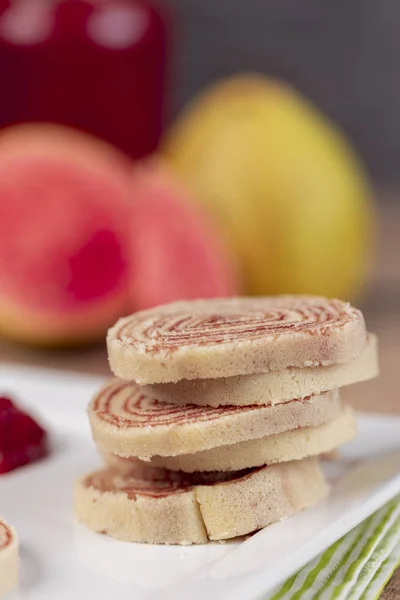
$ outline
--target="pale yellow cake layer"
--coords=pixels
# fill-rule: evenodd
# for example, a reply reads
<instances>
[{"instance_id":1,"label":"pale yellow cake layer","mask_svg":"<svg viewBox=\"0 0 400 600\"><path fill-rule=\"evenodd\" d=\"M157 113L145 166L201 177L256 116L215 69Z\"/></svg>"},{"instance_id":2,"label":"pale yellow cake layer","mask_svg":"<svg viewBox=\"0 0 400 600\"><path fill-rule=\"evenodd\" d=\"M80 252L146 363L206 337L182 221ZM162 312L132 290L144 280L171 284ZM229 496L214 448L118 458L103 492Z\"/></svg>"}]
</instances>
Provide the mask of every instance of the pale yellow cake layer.
<instances>
[{"instance_id":1,"label":"pale yellow cake layer","mask_svg":"<svg viewBox=\"0 0 400 600\"><path fill-rule=\"evenodd\" d=\"M2 597L18 586L18 540L15 531L2 520L0 518L0 597Z\"/></svg>"},{"instance_id":2,"label":"pale yellow cake layer","mask_svg":"<svg viewBox=\"0 0 400 600\"><path fill-rule=\"evenodd\" d=\"M251 439L256 439L301 427L313 427L329 421L338 416L341 410L341 404L338 391L336 390L306 399L279 404L275 406L229 406L216 408L196 405L179 406L160 402L135 383L113 379L95 396L88 409L88 413L94 440L100 452L104 454L116 454L123 457L135 456L147 460L155 455L166 456L175 456L183 454L190 454Z\"/></svg>"},{"instance_id":3,"label":"pale yellow cake layer","mask_svg":"<svg viewBox=\"0 0 400 600\"><path fill-rule=\"evenodd\" d=\"M234 474L232 479L220 482L201 484L179 480L180 475L149 467L146 473L141 467L138 474L125 478L111 470L105 469L84 477L77 482L75 488L75 514L77 519L93 530L106 533L120 540L159 544L183 544L204 543L208 540L222 540L250 533L298 512L316 503L327 495L328 489L317 459L311 458L300 461L295 461L247 471L243 474Z\"/></svg>"},{"instance_id":4,"label":"pale yellow cake layer","mask_svg":"<svg viewBox=\"0 0 400 600\"><path fill-rule=\"evenodd\" d=\"M184 380L174 383L156 384L145 386L149 393L163 401L181 405L188 404L207 405L216 407L227 405L237 405L276 404L297 398L303 398L374 378L379 374L377 339L375 335L369 333L367 345L362 354L351 362L322 367L292 368L249 375L242 375L225 378Z\"/></svg>"},{"instance_id":5,"label":"pale yellow cake layer","mask_svg":"<svg viewBox=\"0 0 400 600\"><path fill-rule=\"evenodd\" d=\"M350 362L360 356L365 349L367 338L364 320L361 312L345 302L310 296L278 296L274 297L250 297L179 302L138 312L117 322L108 332L107 345L111 369L116 376L143 384L175 382L184 379L218 378L282 370L288 368L322 367Z\"/></svg>"},{"instance_id":6,"label":"pale yellow cake layer","mask_svg":"<svg viewBox=\"0 0 400 600\"><path fill-rule=\"evenodd\" d=\"M279 434L267 436L259 439L250 440L195 453L170 457L153 456L150 465L161 467L175 471L193 472L198 471L236 471L241 469L297 460L312 456L329 453L355 437L357 433L357 427L354 411L348 406L344 406L340 414L331 421L315 427L299 428ZM125 474L129 474L133 459L119 457L115 455L108 455L104 457L107 464Z\"/></svg>"}]
</instances>

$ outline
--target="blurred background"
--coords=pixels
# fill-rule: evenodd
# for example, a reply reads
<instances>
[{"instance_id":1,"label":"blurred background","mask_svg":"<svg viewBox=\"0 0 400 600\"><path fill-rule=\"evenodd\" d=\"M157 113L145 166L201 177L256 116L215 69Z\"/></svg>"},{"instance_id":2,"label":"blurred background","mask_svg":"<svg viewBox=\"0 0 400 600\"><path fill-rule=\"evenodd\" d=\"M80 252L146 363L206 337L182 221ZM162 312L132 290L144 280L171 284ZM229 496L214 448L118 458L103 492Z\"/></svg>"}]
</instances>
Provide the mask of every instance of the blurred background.
<instances>
[{"instance_id":1,"label":"blurred background","mask_svg":"<svg viewBox=\"0 0 400 600\"><path fill-rule=\"evenodd\" d=\"M398 67L400 59L400 42L397 34L400 24L400 9L395 0L352 0L348 2L322 3L315 0L250 0L247 4L240 0L221 0L214 2L207 0L165 0L164 5L171 8L182 26L179 30L179 45L175 45L173 77L173 106L176 114L194 94L214 80L239 71L255 70L289 81L310 98L328 115L344 129L361 153L375 181L388 185L397 183L400 157L400 124L399 119L400 85L398 77Z\"/></svg>"},{"instance_id":2,"label":"blurred background","mask_svg":"<svg viewBox=\"0 0 400 600\"><path fill-rule=\"evenodd\" d=\"M340 297L363 307L370 328L380 335L383 378L358 389L352 402L368 410L400 411L395 378L398 356L400 281L399 266L400 118L400 9L394 0L323 3L312 0L158 0L0 0L0 360L107 374L108 369L104 345L105 330L121 315L173 300L243 294L309 293Z\"/></svg>"}]
</instances>

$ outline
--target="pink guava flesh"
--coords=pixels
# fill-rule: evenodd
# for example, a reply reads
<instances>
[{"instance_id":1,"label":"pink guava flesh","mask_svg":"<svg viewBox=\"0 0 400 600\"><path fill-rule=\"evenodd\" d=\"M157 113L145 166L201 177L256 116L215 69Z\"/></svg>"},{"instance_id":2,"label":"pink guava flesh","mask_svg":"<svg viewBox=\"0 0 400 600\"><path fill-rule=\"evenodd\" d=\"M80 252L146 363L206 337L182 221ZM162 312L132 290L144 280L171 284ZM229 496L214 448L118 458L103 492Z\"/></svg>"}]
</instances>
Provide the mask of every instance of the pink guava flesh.
<instances>
[{"instance_id":1,"label":"pink guava flesh","mask_svg":"<svg viewBox=\"0 0 400 600\"><path fill-rule=\"evenodd\" d=\"M68 261L70 273L70 280L67 289L72 298L78 302L83 301L89 301L109 294L119 286L121 280L124 276L126 266L122 254L120 241L111 230L100 230L95 232L76 254L70 257Z\"/></svg>"},{"instance_id":2,"label":"pink guava flesh","mask_svg":"<svg viewBox=\"0 0 400 600\"><path fill-rule=\"evenodd\" d=\"M22 305L33 310L56 312L78 312L82 307L109 297L127 285L127 270L125 229L126 225L125 202L122 189L108 177L98 172L85 169L71 163L58 161L47 158L22 157L0 163L0 297L10 298L17 305Z\"/></svg>"},{"instance_id":3,"label":"pink guava flesh","mask_svg":"<svg viewBox=\"0 0 400 600\"><path fill-rule=\"evenodd\" d=\"M189 299L228 296L238 293L239 289L234 261L213 223L204 212L185 196L186 191L181 188L161 163L154 162L138 168L134 174L132 189L132 212L133 216L131 242L132 270L131 288L132 308L140 309L181 299Z\"/></svg>"}]
</instances>

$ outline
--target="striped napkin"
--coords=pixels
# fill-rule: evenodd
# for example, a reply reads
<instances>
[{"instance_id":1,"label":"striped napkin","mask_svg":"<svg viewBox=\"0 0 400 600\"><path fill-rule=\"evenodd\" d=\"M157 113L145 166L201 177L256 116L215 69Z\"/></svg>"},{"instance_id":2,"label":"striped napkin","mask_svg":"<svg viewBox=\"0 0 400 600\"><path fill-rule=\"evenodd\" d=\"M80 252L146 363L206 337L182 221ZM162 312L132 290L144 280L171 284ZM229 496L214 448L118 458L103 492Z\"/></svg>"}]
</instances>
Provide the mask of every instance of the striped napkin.
<instances>
[{"instance_id":1,"label":"striped napkin","mask_svg":"<svg viewBox=\"0 0 400 600\"><path fill-rule=\"evenodd\" d=\"M385 585L400 564L400 495L391 501L343 537L268 596L268 600L376 600L381 594Z\"/></svg>"}]
</instances>

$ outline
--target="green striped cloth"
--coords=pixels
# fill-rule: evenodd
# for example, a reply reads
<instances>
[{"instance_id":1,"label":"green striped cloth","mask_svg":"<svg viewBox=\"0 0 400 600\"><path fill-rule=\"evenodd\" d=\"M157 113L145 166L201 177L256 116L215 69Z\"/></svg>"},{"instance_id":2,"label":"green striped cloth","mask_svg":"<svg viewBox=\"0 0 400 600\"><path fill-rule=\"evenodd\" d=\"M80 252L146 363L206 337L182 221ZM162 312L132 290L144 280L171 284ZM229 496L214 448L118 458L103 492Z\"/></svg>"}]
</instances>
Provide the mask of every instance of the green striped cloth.
<instances>
[{"instance_id":1,"label":"green striped cloth","mask_svg":"<svg viewBox=\"0 0 400 600\"><path fill-rule=\"evenodd\" d=\"M268 596L268 600L376 600L381 594L385 585L400 564L400 495L391 501L343 537L281 586Z\"/></svg>"}]
</instances>

